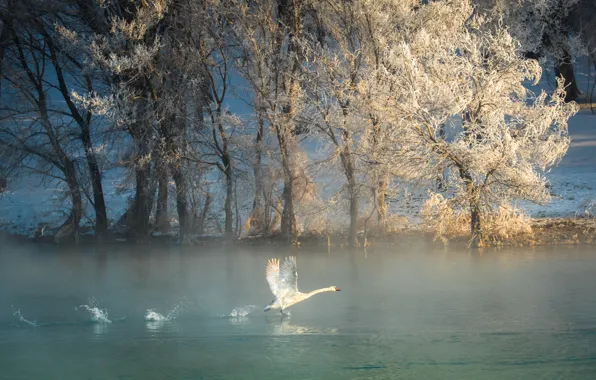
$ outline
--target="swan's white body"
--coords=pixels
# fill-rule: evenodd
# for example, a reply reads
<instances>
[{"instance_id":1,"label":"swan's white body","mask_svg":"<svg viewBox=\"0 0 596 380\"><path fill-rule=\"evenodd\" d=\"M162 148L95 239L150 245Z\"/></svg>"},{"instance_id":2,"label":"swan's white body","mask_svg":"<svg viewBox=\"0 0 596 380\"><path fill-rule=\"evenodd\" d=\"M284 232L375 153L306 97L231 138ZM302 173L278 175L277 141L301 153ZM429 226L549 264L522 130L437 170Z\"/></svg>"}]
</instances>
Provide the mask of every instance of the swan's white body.
<instances>
[{"instance_id":1,"label":"swan's white body","mask_svg":"<svg viewBox=\"0 0 596 380\"><path fill-rule=\"evenodd\" d=\"M266 278L272 292L275 297L273 301L265 307L264 311L268 311L272 309L282 311L299 302L309 298L318 293L336 291L341 291L335 286L315 290L308 293L299 292L297 286L297 266L295 256L287 257L280 269L280 260L275 258L269 260L266 269Z\"/></svg>"}]
</instances>

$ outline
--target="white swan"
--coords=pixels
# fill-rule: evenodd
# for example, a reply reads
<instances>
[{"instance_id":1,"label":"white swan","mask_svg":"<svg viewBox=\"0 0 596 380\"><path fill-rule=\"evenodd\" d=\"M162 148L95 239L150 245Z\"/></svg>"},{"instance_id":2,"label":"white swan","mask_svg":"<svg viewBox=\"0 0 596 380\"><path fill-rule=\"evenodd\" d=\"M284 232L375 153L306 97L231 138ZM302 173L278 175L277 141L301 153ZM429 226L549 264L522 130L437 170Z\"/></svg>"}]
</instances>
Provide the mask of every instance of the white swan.
<instances>
[{"instance_id":1,"label":"white swan","mask_svg":"<svg viewBox=\"0 0 596 380\"><path fill-rule=\"evenodd\" d=\"M340 291L339 287L333 286L312 291L308 293L299 292L297 286L297 266L295 256L286 257L280 271L280 260L275 258L269 260L266 269L266 278L271 290L275 297L273 301L265 307L264 311L268 311L272 309L279 309L283 315L283 310L299 302L309 298L318 293L336 291Z\"/></svg>"}]
</instances>

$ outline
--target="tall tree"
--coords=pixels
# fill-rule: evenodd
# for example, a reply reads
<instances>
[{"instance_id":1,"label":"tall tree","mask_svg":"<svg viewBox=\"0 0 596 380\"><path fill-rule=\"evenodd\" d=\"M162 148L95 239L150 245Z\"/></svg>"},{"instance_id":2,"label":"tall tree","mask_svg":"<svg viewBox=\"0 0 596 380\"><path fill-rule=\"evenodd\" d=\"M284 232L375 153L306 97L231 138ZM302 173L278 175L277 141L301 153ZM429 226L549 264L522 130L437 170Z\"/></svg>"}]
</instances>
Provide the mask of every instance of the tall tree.
<instances>
[{"instance_id":1,"label":"tall tree","mask_svg":"<svg viewBox=\"0 0 596 380\"><path fill-rule=\"evenodd\" d=\"M2 108L4 122L0 131L0 141L5 147L23 152L21 164L24 168L44 176L62 180L66 183L71 202L71 212L56 235L56 241L78 237L78 229L83 212L82 197L74 154L78 148L69 135L73 132L70 120L64 116L62 110L53 108L49 94L52 86L48 79L51 63L47 53L48 45L46 39L34 31L17 29L15 25L9 25L12 42L9 53L4 58L3 78L8 85L3 94L4 100L12 98L12 102L6 102Z\"/></svg>"},{"instance_id":2,"label":"tall tree","mask_svg":"<svg viewBox=\"0 0 596 380\"><path fill-rule=\"evenodd\" d=\"M468 209L474 245L481 245L483 238L482 218L489 216L494 207L515 199L543 202L550 198L543 172L562 158L569 144L566 120L576 112L575 106L564 102L563 81L551 97L544 93L536 96L524 87L524 80L537 82L542 72L537 61L520 57L515 40L503 29L488 31L482 29L482 19L474 16L471 4L466 0L450 2L435 2L411 10L410 17L399 26L399 33L386 36L386 47L381 70L383 86L370 89L378 95L375 105L391 123L384 151L394 173L409 179L434 179L435 166L445 164L452 173L449 180L450 208ZM439 25L431 20L449 20Z\"/></svg>"},{"instance_id":3,"label":"tall tree","mask_svg":"<svg viewBox=\"0 0 596 380\"><path fill-rule=\"evenodd\" d=\"M73 16L67 3L59 1L50 3L33 0L19 2L8 1L7 5L11 8L11 12L2 13L4 48L12 48L15 55L19 57L20 71L9 70L4 72L11 77L12 89L20 88L20 92L24 96L27 86L15 86L14 80L24 73L29 73L24 76L38 93L35 104L36 112L46 115L41 119L47 119L46 130L60 118L63 124L70 118L78 127L81 132L73 134L80 139L84 149L93 191L93 205L96 216L95 228L97 237L102 240L107 232L107 216L101 180L101 173L91 137L91 128L92 118L91 113L77 108L71 96L70 88L81 87L89 91L93 91L93 80L84 70L83 64L76 55L69 54L68 48L61 46L55 29L65 22L74 27L80 25L82 20L77 17L77 13ZM70 154L59 147L60 134L57 130L46 133L51 140L56 140L52 145L62 164L59 169L64 172L65 178L73 197L73 212L59 235L70 235L76 233L82 210L81 191L75 163L66 157ZM64 101L65 107L56 107L52 94L55 90ZM39 92L46 92L43 96Z\"/></svg>"},{"instance_id":4,"label":"tall tree","mask_svg":"<svg viewBox=\"0 0 596 380\"><path fill-rule=\"evenodd\" d=\"M302 95L298 78L301 74L301 66L303 55L298 42L303 32L304 0L264 0L248 4L239 0L230 0L223 3L225 8L222 12L229 20L243 54L243 58L239 70L254 92L262 112L277 139L283 175L283 206L281 222L281 235L291 244L296 243L297 235L294 199L294 184L297 172L292 154L295 134L298 133L297 118L300 112L300 99Z\"/></svg>"},{"instance_id":5,"label":"tall tree","mask_svg":"<svg viewBox=\"0 0 596 380\"><path fill-rule=\"evenodd\" d=\"M359 191L361 179L359 179L357 153L358 140L364 137L369 119L366 111L365 98L358 89L362 81L367 79L368 68L362 54L362 46L368 43L361 29L364 25L362 16L366 11L360 2L339 3L328 1L323 1L314 6L326 36L323 40L313 40L309 52L309 62L305 68L310 73L304 86L308 95L308 102L314 110L313 114L318 116L312 121L335 148L333 155L339 156L341 167L346 178L350 220L348 239L348 244L353 247L358 246L357 227L359 212Z\"/></svg>"}]
</instances>

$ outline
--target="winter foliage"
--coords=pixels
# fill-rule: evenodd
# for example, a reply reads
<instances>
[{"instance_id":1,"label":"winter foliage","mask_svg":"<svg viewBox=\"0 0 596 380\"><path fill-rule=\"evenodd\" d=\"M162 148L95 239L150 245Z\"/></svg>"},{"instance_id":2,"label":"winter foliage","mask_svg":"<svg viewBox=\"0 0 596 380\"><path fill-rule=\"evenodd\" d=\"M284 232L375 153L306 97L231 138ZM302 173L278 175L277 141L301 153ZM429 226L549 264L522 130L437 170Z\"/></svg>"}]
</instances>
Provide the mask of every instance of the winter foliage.
<instances>
[{"instance_id":1,"label":"winter foliage","mask_svg":"<svg viewBox=\"0 0 596 380\"><path fill-rule=\"evenodd\" d=\"M469 0L432 1L400 0L305 1L263 0L154 0L150 1L82 0L75 6L60 1L36 15L40 1L26 0L16 11L23 23L2 19L2 98L16 105L1 108L0 144L10 159L11 172L21 176L34 172L66 183L73 211L56 234L60 237L78 237L85 197L97 216L107 211L100 207L102 178L111 170L120 170L122 183L129 183L129 209L109 226L141 240L152 232L168 233L174 221L182 243L193 235L216 231L230 239L250 235L279 235L292 244L300 234L346 231L348 245L360 245L359 233L374 225L381 231L392 231L391 220L403 220L389 214L387 198L399 194L400 186L412 185L429 191L421 216L443 238L456 226L467 225L475 245L490 239L506 239L519 231L528 231L528 220L514 207L516 201L549 202L547 172L561 160L570 145L567 121L578 109L567 97L569 71L562 72L551 93L530 91L541 77L545 57L558 64L571 64L569 57L586 53L580 34L566 33L566 21L579 1ZM48 98L60 97L66 108L48 107ZM23 137L33 130L41 131L33 141Z\"/></svg>"}]
</instances>

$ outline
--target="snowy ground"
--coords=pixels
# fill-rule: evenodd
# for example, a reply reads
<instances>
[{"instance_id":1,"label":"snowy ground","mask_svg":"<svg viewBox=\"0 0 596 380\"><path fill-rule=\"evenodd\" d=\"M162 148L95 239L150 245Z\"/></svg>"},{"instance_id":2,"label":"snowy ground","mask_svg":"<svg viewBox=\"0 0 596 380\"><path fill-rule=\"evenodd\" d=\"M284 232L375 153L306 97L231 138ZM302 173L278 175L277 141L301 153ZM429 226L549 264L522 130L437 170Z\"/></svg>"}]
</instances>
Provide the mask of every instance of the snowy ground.
<instances>
[{"instance_id":1,"label":"snowy ground","mask_svg":"<svg viewBox=\"0 0 596 380\"><path fill-rule=\"evenodd\" d=\"M40 179L31 177L9 182L8 188L0 196L0 230L15 234L32 236L36 230L45 224L51 227L57 227L67 218L69 210L68 197L65 201L63 187L40 183ZM109 222L111 223L118 219L124 212L128 204L129 197L127 193L122 194L118 191L121 182L120 178L121 174L117 170L105 174L103 184ZM92 208L87 201L82 224L91 224L88 218L93 216Z\"/></svg>"},{"instance_id":2,"label":"snowy ground","mask_svg":"<svg viewBox=\"0 0 596 380\"><path fill-rule=\"evenodd\" d=\"M552 169L548 176L551 184L551 193L554 197L551 203L545 206L528 205L524 207L532 216L553 217L589 216L596 216L596 116L589 110L583 109L569 121L569 130L572 141L569 150L558 166Z\"/></svg>"}]
</instances>

